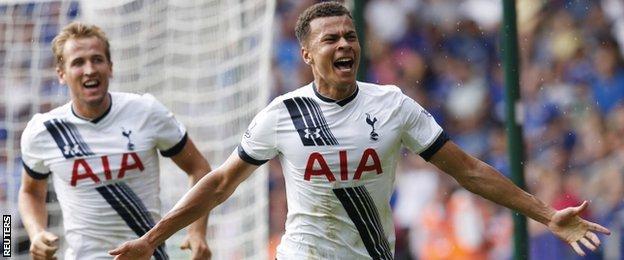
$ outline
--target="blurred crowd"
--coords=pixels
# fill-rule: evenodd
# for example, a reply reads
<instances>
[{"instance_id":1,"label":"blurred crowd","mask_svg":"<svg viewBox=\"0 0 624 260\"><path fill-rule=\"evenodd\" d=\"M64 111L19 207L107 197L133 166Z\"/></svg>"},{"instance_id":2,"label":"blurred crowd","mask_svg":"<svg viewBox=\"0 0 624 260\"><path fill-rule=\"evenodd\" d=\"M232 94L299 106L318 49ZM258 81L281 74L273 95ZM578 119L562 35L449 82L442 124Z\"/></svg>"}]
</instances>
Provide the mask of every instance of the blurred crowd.
<instances>
[{"instance_id":1,"label":"blurred crowd","mask_svg":"<svg viewBox=\"0 0 624 260\"><path fill-rule=\"evenodd\" d=\"M583 216L610 228L614 233L604 239L600 250L584 258L589 259L624 259L624 137L624 2L617 0L517 0L520 82L522 105L518 107L524 134L524 169L528 190L556 209L579 205L584 200L590 201L590 206ZM510 175L505 124L504 98L505 94L503 64L500 52L502 7L499 0L369 0L359 2L365 5L366 35L364 41L367 65L365 81L399 86L404 92L430 111L455 142L468 152L493 166L505 175ZM397 241L396 248L397 259L510 259L513 254L513 225L510 211L465 191L453 180L409 151L405 151L396 177L397 189L391 203L395 211ZM297 88L312 81L310 69L301 60L299 47L293 31L298 15L315 0L277 0L273 62L273 97ZM576 259L571 249L548 232L542 224L531 221L529 225L530 245L530 259ZM277 246L284 227L286 204L283 178L277 161L270 161L271 251Z\"/></svg>"}]
</instances>

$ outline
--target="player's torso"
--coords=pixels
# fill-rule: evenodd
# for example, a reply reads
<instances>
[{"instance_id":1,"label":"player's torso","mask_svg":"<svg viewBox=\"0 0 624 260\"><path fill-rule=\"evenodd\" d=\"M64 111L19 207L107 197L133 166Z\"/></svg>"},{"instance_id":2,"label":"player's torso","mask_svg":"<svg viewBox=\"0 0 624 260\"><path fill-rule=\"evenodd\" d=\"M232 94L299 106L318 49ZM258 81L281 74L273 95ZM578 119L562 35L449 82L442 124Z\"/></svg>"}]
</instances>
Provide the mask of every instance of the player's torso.
<instances>
[{"instance_id":1,"label":"player's torso","mask_svg":"<svg viewBox=\"0 0 624 260\"><path fill-rule=\"evenodd\" d=\"M153 225L154 217L159 217L160 202L158 197L159 191L158 158L152 131L146 127L149 117L145 108L133 103L127 103L123 96L113 96L113 103L110 110L97 122L93 122L79 118L66 105L47 115L42 123L46 127L40 145L45 147L44 163L51 171L54 187L63 212L64 224L68 239L73 246L91 238L103 241L121 241L129 236L136 236L137 230L144 231Z\"/></svg>"},{"instance_id":2,"label":"player's torso","mask_svg":"<svg viewBox=\"0 0 624 260\"><path fill-rule=\"evenodd\" d=\"M371 104L365 105L367 97L360 93L354 100L344 106L331 103L324 103L309 97L297 97L283 101L289 113L282 113L277 123L277 137L278 149L281 153L283 158L288 161L294 170L287 174L295 180L304 181L312 186L335 187L347 186L360 183L367 183L382 178L392 178L384 173L383 167L389 167L395 158L397 150L400 145L400 132L397 128L401 127L400 118L393 116L393 108Z\"/></svg>"},{"instance_id":3,"label":"player's torso","mask_svg":"<svg viewBox=\"0 0 624 260\"><path fill-rule=\"evenodd\" d=\"M395 168L401 142L402 119L397 115L399 107L392 97L369 92L369 86L361 86L352 100L342 105L332 102L326 102L311 95L287 98L283 102L287 113L281 113L276 126L278 148L286 182L289 210L286 234L282 242L286 246L307 247L308 253L322 259L342 259L370 257L368 250L383 258L393 251L394 238L389 201L394 180ZM337 245L345 245L351 248L337 248Z\"/></svg>"},{"instance_id":4,"label":"player's torso","mask_svg":"<svg viewBox=\"0 0 624 260\"><path fill-rule=\"evenodd\" d=\"M131 109L123 104L114 103L112 108L101 120L96 123L81 119L68 113L61 114L50 118L43 122L48 133L51 141L43 143L49 152L45 161L52 173L56 181L70 189L77 189L95 187L108 183L122 180L143 179L158 167L154 139L150 130L145 128L148 118L146 113L140 109Z\"/></svg>"},{"instance_id":5,"label":"player's torso","mask_svg":"<svg viewBox=\"0 0 624 260\"><path fill-rule=\"evenodd\" d=\"M126 118L114 115L109 115L112 117L108 125L95 124L85 121L80 122L69 118L57 118L46 121L46 128L50 130L54 142L48 142L50 150L53 150L47 163L54 177L63 185L71 189L80 188L96 187L109 182L122 181L129 181L133 179L144 179L148 176L147 172L154 173L158 164L153 138L141 131L146 119L140 117Z\"/></svg>"}]
</instances>

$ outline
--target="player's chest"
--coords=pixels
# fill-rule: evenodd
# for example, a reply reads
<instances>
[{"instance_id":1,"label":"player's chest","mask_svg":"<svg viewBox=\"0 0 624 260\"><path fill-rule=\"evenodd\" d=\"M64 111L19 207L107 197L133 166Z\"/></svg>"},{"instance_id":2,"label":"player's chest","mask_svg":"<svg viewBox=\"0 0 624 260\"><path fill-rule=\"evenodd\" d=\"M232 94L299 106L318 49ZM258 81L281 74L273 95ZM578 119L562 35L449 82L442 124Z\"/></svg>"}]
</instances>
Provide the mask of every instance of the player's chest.
<instances>
[{"instance_id":1,"label":"player's chest","mask_svg":"<svg viewBox=\"0 0 624 260\"><path fill-rule=\"evenodd\" d=\"M112 154L121 154L152 149L155 145L155 139L150 129L146 128L141 120L123 120L105 125L99 125L86 122L72 122L68 120L55 119L44 122L46 129L49 135L50 141L46 143L49 157L48 161L65 160L76 158Z\"/></svg>"},{"instance_id":2,"label":"player's chest","mask_svg":"<svg viewBox=\"0 0 624 260\"><path fill-rule=\"evenodd\" d=\"M119 181L138 180L145 178L149 178L149 174L144 173L153 171L158 162L156 152L147 150L149 151L134 151L117 154L103 154L86 157L78 157L51 163L49 167L55 179L61 181L65 187L73 188L76 187L92 187L99 186L106 183Z\"/></svg>"},{"instance_id":3,"label":"player's chest","mask_svg":"<svg viewBox=\"0 0 624 260\"><path fill-rule=\"evenodd\" d=\"M376 109L362 109L355 111L339 111L334 113L326 111L323 115L309 115L310 119L306 120L306 115L302 115L298 123L296 117L280 122L277 135L278 148L286 160L290 162L295 167L305 180L310 180L320 176L330 182L358 180L365 178L367 173L372 175L367 177L380 175L383 171L384 165L390 163L400 147L401 124L400 119L393 116L392 110Z\"/></svg>"},{"instance_id":4,"label":"player's chest","mask_svg":"<svg viewBox=\"0 0 624 260\"><path fill-rule=\"evenodd\" d=\"M97 185L106 182L132 177L150 167L155 162L157 156L154 150L156 140L149 130L144 127L142 121L119 120L113 124L99 125L55 119L45 122L51 140L45 143L48 156L44 162L50 169L55 177L72 187L84 185Z\"/></svg>"},{"instance_id":5,"label":"player's chest","mask_svg":"<svg viewBox=\"0 0 624 260\"><path fill-rule=\"evenodd\" d=\"M394 110L381 107L353 109L331 109L309 112L303 111L291 112L279 120L277 126L277 140L278 146L282 152L292 151L296 153L307 151L316 151L341 149L354 150L363 150L371 148L382 152L394 146L400 139L402 126L401 119L395 116Z\"/></svg>"}]
</instances>

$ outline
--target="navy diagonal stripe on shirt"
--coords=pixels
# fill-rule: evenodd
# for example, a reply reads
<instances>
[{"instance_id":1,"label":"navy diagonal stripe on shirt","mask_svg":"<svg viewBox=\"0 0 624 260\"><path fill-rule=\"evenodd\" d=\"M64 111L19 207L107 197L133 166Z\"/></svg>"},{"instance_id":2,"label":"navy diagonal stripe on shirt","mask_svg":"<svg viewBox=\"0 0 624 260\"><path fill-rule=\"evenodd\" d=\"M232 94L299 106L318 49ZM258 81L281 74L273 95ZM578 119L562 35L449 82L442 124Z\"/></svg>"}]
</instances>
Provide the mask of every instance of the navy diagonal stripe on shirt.
<instances>
[{"instance_id":1,"label":"navy diagonal stripe on shirt","mask_svg":"<svg viewBox=\"0 0 624 260\"><path fill-rule=\"evenodd\" d=\"M322 115L319 115L318 111L315 110L315 106L316 102L309 98L303 98L302 101L310 112L311 117L315 125L320 131L319 133L321 137L325 144L329 145L333 145L331 138L330 133L328 133L326 125L323 125L323 123L321 119Z\"/></svg>"},{"instance_id":2,"label":"navy diagonal stripe on shirt","mask_svg":"<svg viewBox=\"0 0 624 260\"><path fill-rule=\"evenodd\" d=\"M78 156L84 156L93 155L94 153L90 150L88 146L84 141L74 125L64 120L60 119L52 119L44 122L45 127L52 136L64 157L67 159L72 158Z\"/></svg>"},{"instance_id":3,"label":"navy diagonal stripe on shirt","mask_svg":"<svg viewBox=\"0 0 624 260\"><path fill-rule=\"evenodd\" d=\"M377 210L371 210L365 205L364 200L365 198L358 192L356 190L363 187L356 187L354 188L347 188L345 189L348 196L351 200L355 206L356 211L359 216L365 224L374 242L375 249L380 255L381 259L385 259L392 258L391 254L384 248L384 244L387 244L387 242L384 243L385 238L385 234L379 222L375 222L375 215L378 215Z\"/></svg>"},{"instance_id":4,"label":"navy diagonal stripe on shirt","mask_svg":"<svg viewBox=\"0 0 624 260\"><path fill-rule=\"evenodd\" d=\"M113 185L115 185L120 193L124 194L128 198L130 203L138 210L140 214L146 221L149 227L146 232L153 227L155 223L151 215L141 200L132 190L127 184L123 183L117 183ZM164 243L156 248L154 255L157 259L168 259L168 255L166 253L164 249ZM160 258L156 256L160 254Z\"/></svg>"},{"instance_id":5,"label":"navy diagonal stripe on shirt","mask_svg":"<svg viewBox=\"0 0 624 260\"><path fill-rule=\"evenodd\" d=\"M132 196L127 193L119 183L114 183L116 184L109 185L109 189L122 201L124 205L127 205L130 210L136 218L141 220L141 224L144 229L149 230L154 225L154 221L145 208L142 202L137 204L132 197Z\"/></svg>"},{"instance_id":6,"label":"navy diagonal stripe on shirt","mask_svg":"<svg viewBox=\"0 0 624 260\"><path fill-rule=\"evenodd\" d=\"M69 153L73 155L74 156L80 156L83 152L82 150L78 153L74 150L77 146L79 148L78 144L75 141L70 135L69 131L64 126L59 119L52 119L52 123L65 139L67 144L68 145L70 150Z\"/></svg>"},{"instance_id":7,"label":"navy diagonal stripe on shirt","mask_svg":"<svg viewBox=\"0 0 624 260\"><path fill-rule=\"evenodd\" d=\"M317 102L309 98L304 99L309 103L313 112L314 117L318 120L318 124L321 128L322 129L322 133L326 135L327 141L332 145L338 145L338 142L330 130L328 125L320 108Z\"/></svg>"},{"instance_id":8,"label":"navy diagonal stripe on shirt","mask_svg":"<svg viewBox=\"0 0 624 260\"><path fill-rule=\"evenodd\" d=\"M116 183L115 185L128 197L129 197L132 203L137 206L138 209L140 210L142 214L146 216L150 225L153 225L154 223L153 219L149 213L149 212L144 204L132 190L127 184L123 183Z\"/></svg>"},{"instance_id":9,"label":"navy diagonal stripe on shirt","mask_svg":"<svg viewBox=\"0 0 624 260\"><path fill-rule=\"evenodd\" d=\"M80 151L80 154L75 155L78 156L83 156L91 155L93 154L88 151L88 149L85 144L80 142L80 140L79 133L73 131L71 127L72 124L64 120L58 120L57 124L70 137L72 141Z\"/></svg>"},{"instance_id":10,"label":"navy diagonal stripe on shirt","mask_svg":"<svg viewBox=\"0 0 624 260\"><path fill-rule=\"evenodd\" d=\"M83 155L88 156L88 155L92 155L94 154L90 149L87 144L84 140L74 124L71 123L64 120L60 122L65 125L69 131L69 133L73 136L81 150L83 151Z\"/></svg>"},{"instance_id":11,"label":"navy diagonal stripe on shirt","mask_svg":"<svg viewBox=\"0 0 624 260\"><path fill-rule=\"evenodd\" d=\"M313 146L315 145L314 141L305 137L305 129L307 129L304 122L302 118L302 116L294 100L291 99L287 99L282 102L285 104L288 111L290 115L292 121L297 131L304 146Z\"/></svg>"},{"instance_id":12,"label":"navy diagonal stripe on shirt","mask_svg":"<svg viewBox=\"0 0 624 260\"><path fill-rule=\"evenodd\" d=\"M139 224L134 218L130 212L122 202L114 195L112 193L108 188L108 186L103 186L95 188L104 198L109 204L121 217L126 223L138 236L142 236L144 232L143 228Z\"/></svg>"},{"instance_id":13,"label":"navy diagonal stripe on shirt","mask_svg":"<svg viewBox=\"0 0 624 260\"><path fill-rule=\"evenodd\" d=\"M302 99L301 97L296 97L294 99L302 114L308 127L308 129L318 129L319 131L319 136L318 138L313 136L313 135L310 136L317 144L324 145L327 143L324 139L320 134L322 131L320 125L317 125L312 118L312 115L310 110L306 105Z\"/></svg>"},{"instance_id":14,"label":"navy diagonal stripe on shirt","mask_svg":"<svg viewBox=\"0 0 624 260\"><path fill-rule=\"evenodd\" d=\"M292 122L296 129L304 146L310 146L337 145L338 141L331 132L328 126L318 103L311 98L307 97L295 97L283 101L291 117Z\"/></svg>"},{"instance_id":15,"label":"navy diagonal stripe on shirt","mask_svg":"<svg viewBox=\"0 0 624 260\"><path fill-rule=\"evenodd\" d=\"M391 249L388 241L387 241L383 227L381 223L377 208L376 207L372 198L364 186L354 187L353 191L358 194L364 207L372 218L372 222L374 227L378 230L380 235L381 245L386 253L388 257L392 257L391 254Z\"/></svg>"},{"instance_id":16,"label":"navy diagonal stripe on shirt","mask_svg":"<svg viewBox=\"0 0 624 260\"><path fill-rule=\"evenodd\" d=\"M65 152L65 148L68 144L69 145L58 130L53 124L51 121L46 121L45 120L44 125L48 131L52 136L54 140L64 157L67 159L74 157L71 152L67 153Z\"/></svg>"},{"instance_id":17,"label":"navy diagonal stripe on shirt","mask_svg":"<svg viewBox=\"0 0 624 260\"><path fill-rule=\"evenodd\" d=\"M340 201L349 217L353 222L358 231L368 253L374 259L392 259L392 257L388 258L388 253L384 252L380 245L379 236L375 234L376 231L368 219L364 217L360 203L357 197L353 196L352 192L353 188L338 188L333 190L334 193Z\"/></svg>"},{"instance_id":18,"label":"navy diagonal stripe on shirt","mask_svg":"<svg viewBox=\"0 0 624 260\"><path fill-rule=\"evenodd\" d=\"M123 188L112 183L111 185L103 186L96 188L96 189L122 218L126 223L139 237L145 234L153 225L153 220L146 211L142 211L139 206L132 202L131 196L123 192ZM153 256L157 259L169 259L161 245L155 251Z\"/></svg>"}]
</instances>

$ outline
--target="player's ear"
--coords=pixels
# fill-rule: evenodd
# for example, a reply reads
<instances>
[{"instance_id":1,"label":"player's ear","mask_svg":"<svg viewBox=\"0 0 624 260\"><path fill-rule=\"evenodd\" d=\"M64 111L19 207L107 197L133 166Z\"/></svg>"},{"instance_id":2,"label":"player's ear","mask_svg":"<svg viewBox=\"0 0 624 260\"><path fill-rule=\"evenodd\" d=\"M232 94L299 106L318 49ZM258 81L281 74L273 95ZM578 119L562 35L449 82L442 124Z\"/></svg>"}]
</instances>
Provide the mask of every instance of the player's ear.
<instances>
[{"instance_id":1,"label":"player's ear","mask_svg":"<svg viewBox=\"0 0 624 260\"><path fill-rule=\"evenodd\" d=\"M59 83L62 85L66 84L66 82L64 78L65 74L65 72L63 68L62 67L63 65L61 64L56 66L56 71Z\"/></svg>"},{"instance_id":2,"label":"player's ear","mask_svg":"<svg viewBox=\"0 0 624 260\"><path fill-rule=\"evenodd\" d=\"M302 48L301 46L301 54L304 62L309 65L313 64L313 60L311 55L310 53L304 45Z\"/></svg>"}]
</instances>

